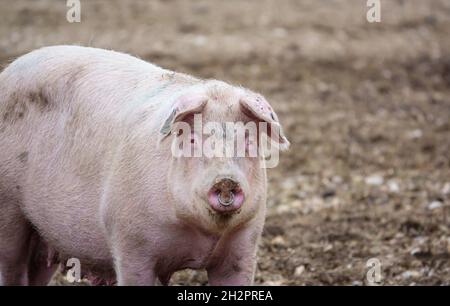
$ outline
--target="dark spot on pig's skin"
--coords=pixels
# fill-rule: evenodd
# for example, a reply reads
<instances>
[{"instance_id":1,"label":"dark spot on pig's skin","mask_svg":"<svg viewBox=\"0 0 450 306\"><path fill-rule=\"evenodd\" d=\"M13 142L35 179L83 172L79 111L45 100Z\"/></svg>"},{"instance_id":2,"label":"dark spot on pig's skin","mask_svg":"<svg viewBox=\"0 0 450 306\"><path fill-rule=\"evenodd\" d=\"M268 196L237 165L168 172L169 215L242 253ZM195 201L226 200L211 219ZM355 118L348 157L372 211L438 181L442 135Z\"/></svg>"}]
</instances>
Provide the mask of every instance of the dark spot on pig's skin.
<instances>
[{"instance_id":1,"label":"dark spot on pig's skin","mask_svg":"<svg viewBox=\"0 0 450 306\"><path fill-rule=\"evenodd\" d=\"M28 160L28 152L26 151L24 152L23 152L20 154L19 154L17 158L21 161L19 162L26 163Z\"/></svg>"},{"instance_id":2,"label":"dark spot on pig's skin","mask_svg":"<svg viewBox=\"0 0 450 306\"><path fill-rule=\"evenodd\" d=\"M232 265L232 269L233 271L239 273L237 272L241 272L242 269L240 268L242 267L238 266L240 265L234 262Z\"/></svg>"},{"instance_id":3,"label":"dark spot on pig's skin","mask_svg":"<svg viewBox=\"0 0 450 306\"><path fill-rule=\"evenodd\" d=\"M41 110L44 110L48 108L49 106L49 102L47 98L42 91L37 91L39 92L31 92L29 95L29 99L31 104L37 105Z\"/></svg>"},{"instance_id":4,"label":"dark spot on pig's skin","mask_svg":"<svg viewBox=\"0 0 450 306\"><path fill-rule=\"evenodd\" d=\"M5 109L5 113L3 115L3 120L6 122L13 122L19 120L17 119L22 119L27 111L28 107L26 98L25 98L17 93L13 93L11 97L8 99L9 103L7 105Z\"/></svg>"},{"instance_id":5,"label":"dark spot on pig's skin","mask_svg":"<svg viewBox=\"0 0 450 306\"><path fill-rule=\"evenodd\" d=\"M17 190L20 190L21 188L18 184L16 187Z\"/></svg>"}]
</instances>

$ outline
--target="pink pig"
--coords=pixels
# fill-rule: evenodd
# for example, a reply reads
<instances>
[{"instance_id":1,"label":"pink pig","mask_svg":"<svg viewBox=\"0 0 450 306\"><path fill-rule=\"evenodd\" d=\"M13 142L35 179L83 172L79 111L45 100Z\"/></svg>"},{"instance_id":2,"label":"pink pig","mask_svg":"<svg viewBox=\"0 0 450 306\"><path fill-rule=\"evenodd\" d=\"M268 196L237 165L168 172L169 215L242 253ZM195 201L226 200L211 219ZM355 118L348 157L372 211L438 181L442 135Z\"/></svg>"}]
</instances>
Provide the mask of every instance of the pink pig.
<instances>
[{"instance_id":1,"label":"pink pig","mask_svg":"<svg viewBox=\"0 0 450 306\"><path fill-rule=\"evenodd\" d=\"M154 285L156 281L167 284L174 272L184 268L207 269L210 285L251 285L254 277L257 245L264 225L266 198L266 171L262 166L263 158L238 158L174 157L171 151L176 126L183 122L191 124L192 114L202 114L202 122L266 122L279 125L278 118L264 98L246 89L215 80L203 80L166 70L128 55L99 49L70 46L57 46L36 50L16 60L0 74L0 285L47 285L60 262L63 266L69 258L79 258L83 275L92 277L96 284L116 282L120 285ZM290 144L280 131L277 141L284 149ZM200 145L193 141L192 146Z\"/></svg>"}]
</instances>

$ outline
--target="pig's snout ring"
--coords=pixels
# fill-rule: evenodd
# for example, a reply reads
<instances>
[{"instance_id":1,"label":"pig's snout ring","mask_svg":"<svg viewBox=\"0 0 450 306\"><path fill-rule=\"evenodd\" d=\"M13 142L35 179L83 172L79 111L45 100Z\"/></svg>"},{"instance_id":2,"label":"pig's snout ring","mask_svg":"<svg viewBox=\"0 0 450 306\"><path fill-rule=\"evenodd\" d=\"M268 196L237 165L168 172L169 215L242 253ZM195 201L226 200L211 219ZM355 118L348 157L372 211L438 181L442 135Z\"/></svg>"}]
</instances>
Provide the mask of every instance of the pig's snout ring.
<instances>
[{"instance_id":1,"label":"pig's snout ring","mask_svg":"<svg viewBox=\"0 0 450 306\"><path fill-rule=\"evenodd\" d=\"M223 200L221 194L223 193L219 193L218 198L219 203L224 206L229 206L233 204L234 200L234 195L231 191L230 196L230 197L227 202Z\"/></svg>"}]
</instances>

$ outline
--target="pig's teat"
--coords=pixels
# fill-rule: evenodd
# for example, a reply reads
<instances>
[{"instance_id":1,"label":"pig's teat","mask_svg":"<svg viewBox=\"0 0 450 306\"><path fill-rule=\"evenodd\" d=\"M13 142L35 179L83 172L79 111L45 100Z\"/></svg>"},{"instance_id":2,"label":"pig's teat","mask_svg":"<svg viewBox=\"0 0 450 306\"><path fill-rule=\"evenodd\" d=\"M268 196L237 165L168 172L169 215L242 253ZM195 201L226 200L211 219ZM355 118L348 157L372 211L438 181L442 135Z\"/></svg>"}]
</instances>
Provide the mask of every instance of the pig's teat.
<instances>
[{"instance_id":1,"label":"pig's teat","mask_svg":"<svg viewBox=\"0 0 450 306\"><path fill-rule=\"evenodd\" d=\"M242 190L237 182L229 178L217 178L214 185L213 185L208 194L208 199L209 203L214 210L220 212L232 212L238 210L242 205L244 201L244 195Z\"/></svg>"}]
</instances>

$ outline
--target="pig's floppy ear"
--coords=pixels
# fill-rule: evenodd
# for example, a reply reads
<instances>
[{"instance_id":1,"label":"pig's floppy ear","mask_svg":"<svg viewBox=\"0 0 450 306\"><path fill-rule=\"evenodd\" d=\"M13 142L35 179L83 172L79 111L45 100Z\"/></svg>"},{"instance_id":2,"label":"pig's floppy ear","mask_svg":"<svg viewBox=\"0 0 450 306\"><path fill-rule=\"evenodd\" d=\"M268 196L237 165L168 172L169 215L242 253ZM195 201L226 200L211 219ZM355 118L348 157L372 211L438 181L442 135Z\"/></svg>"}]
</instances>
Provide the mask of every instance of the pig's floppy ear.
<instances>
[{"instance_id":1,"label":"pig's floppy ear","mask_svg":"<svg viewBox=\"0 0 450 306\"><path fill-rule=\"evenodd\" d=\"M272 108L262 95L255 96L246 96L240 100L240 105L243 112L250 117L256 118L259 122L267 122L269 125L269 135L271 139L278 143L281 150L287 150L290 144L290 143L284 134L280 123L278 117Z\"/></svg>"},{"instance_id":2,"label":"pig's floppy ear","mask_svg":"<svg viewBox=\"0 0 450 306\"><path fill-rule=\"evenodd\" d=\"M171 109L169 114L164 118L164 122L160 130L161 137L160 141L170 135L173 127L174 123L181 120L185 117L190 114L199 113L203 110L208 100L206 96L198 94L187 94L178 98Z\"/></svg>"}]
</instances>

